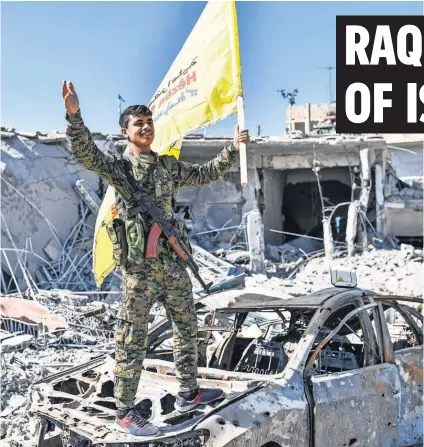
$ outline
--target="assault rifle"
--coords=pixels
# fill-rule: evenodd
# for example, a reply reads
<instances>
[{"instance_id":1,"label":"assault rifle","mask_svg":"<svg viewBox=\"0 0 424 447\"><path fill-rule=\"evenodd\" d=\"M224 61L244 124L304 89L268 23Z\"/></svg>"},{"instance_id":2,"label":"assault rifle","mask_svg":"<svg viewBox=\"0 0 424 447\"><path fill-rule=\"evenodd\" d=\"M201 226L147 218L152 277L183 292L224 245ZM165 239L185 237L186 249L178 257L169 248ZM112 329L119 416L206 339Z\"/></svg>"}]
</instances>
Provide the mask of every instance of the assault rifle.
<instances>
[{"instance_id":1,"label":"assault rifle","mask_svg":"<svg viewBox=\"0 0 424 447\"><path fill-rule=\"evenodd\" d=\"M200 276L199 272L199 268L185 243L180 233L167 219L151 198L138 191L134 193L132 202L128 207L127 211L129 218L141 214L143 218L151 227L147 240L145 258L157 258L157 247L160 235L163 233L167 241L178 257L182 261L186 267L188 267L207 293L209 293L209 290L213 283L206 284Z\"/></svg>"},{"instance_id":2,"label":"assault rifle","mask_svg":"<svg viewBox=\"0 0 424 447\"><path fill-rule=\"evenodd\" d=\"M190 269L205 291L209 294L209 290L213 283L206 284L200 276L199 272L199 268L184 241L182 236L178 230L173 226L151 198L143 194L137 189L135 180L126 160L123 166L125 175L107 178L107 181L120 193L126 204L128 217L134 217L140 214L142 218L151 228L147 240L145 258L157 258L157 247L160 236L163 233L168 243L186 267Z\"/></svg>"}]
</instances>

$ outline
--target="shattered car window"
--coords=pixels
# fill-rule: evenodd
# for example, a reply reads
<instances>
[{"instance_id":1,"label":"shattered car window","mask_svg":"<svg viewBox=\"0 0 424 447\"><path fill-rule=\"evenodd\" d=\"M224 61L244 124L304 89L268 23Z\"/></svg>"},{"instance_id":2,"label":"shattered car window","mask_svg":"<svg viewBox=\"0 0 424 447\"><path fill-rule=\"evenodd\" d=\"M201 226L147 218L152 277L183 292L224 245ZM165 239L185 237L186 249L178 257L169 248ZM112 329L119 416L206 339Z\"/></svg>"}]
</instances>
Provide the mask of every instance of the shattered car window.
<instances>
[{"instance_id":1,"label":"shattered car window","mask_svg":"<svg viewBox=\"0 0 424 447\"><path fill-rule=\"evenodd\" d=\"M368 342L364 340L363 333L359 316L361 312L366 313L366 311L361 311L356 313L351 317L345 321L344 320L349 313L355 311L355 306L347 306L332 314L320 330L316 338L309 356L309 360L314 354L316 357L307 373L308 375L331 374L344 371L353 370L365 366L365 351L366 347L374 351L374 355L378 358L378 352L376 352L376 347L371 347ZM340 324L341 326L334 334L334 332Z\"/></svg>"},{"instance_id":2,"label":"shattered car window","mask_svg":"<svg viewBox=\"0 0 424 447\"><path fill-rule=\"evenodd\" d=\"M390 336L394 351L397 351L422 344L422 338L423 318L417 310L405 304L397 303L384 303L383 307L386 320L388 324Z\"/></svg>"},{"instance_id":3,"label":"shattered car window","mask_svg":"<svg viewBox=\"0 0 424 447\"><path fill-rule=\"evenodd\" d=\"M211 336L208 340L208 346L202 348L202 343L199 344L199 352L206 352L205 363L198 366L204 366L238 372L265 375L272 375L281 373L284 369L296 348L314 312L308 309L301 311L290 311L282 309L277 311L269 311L241 313L234 315L234 320L232 332L211 332ZM221 314L217 312L217 320L221 319Z\"/></svg>"},{"instance_id":4,"label":"shattered car window","mask_svg":"<svg viewBox=\"0 0 424 447\"><path fill-rule=\"evenodd\" d=\"M199 325L198 334L198 366L250 374L271 375L281 373L294 352L315 310L308 309L296 310L282 310L233 313L216 311L207 313L198 313L198 321ZM148 358L172 361L172 330L170 326L149 344Z\"/></svg>"}]
</instances>

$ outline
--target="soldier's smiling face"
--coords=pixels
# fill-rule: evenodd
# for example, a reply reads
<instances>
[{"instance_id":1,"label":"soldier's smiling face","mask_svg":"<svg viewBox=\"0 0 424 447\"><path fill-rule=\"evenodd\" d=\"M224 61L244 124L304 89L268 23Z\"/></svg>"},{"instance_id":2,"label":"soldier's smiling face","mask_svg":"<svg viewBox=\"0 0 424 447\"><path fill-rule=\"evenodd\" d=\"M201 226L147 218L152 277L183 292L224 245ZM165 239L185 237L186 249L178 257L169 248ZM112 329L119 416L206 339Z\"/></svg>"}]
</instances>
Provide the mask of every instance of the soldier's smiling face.
<instances>
[{"instance_id":1,"label":"soldier's smiling face","mask_svg":"<svg viewBox=\"0 0 424 447\"><path fill-rule=\"evenodd\" d=\"M129 141L136 145L137 147L144 148L151 145L154 139L155 134L154 129L153 119L151 116L141 115L137 115L129 117L128 125L126 129L122 129L124 135L128 136Z\"/></svg>"}]
</instances>

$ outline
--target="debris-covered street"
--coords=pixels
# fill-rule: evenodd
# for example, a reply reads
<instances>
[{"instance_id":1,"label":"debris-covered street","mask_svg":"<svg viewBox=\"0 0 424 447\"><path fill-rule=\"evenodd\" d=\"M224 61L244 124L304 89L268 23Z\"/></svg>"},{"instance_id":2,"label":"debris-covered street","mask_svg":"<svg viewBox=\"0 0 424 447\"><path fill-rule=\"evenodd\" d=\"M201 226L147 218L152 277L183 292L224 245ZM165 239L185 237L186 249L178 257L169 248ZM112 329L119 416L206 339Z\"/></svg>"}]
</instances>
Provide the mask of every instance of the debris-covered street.
<instances>
[{"instance_id":1,"label":"debris-covered street","mask_svg":"<svg viewBox=\"0 0 424 447\"><path fill-rule=\"evenodd\" d=\"M111 352L113 348L113 324L116 312L116 303L106 303L92 300L91 295L77 295L70 291L40 291L32 297L25 297L47 307L52 313L62 316L67 325L66 329L44 334L37 331L37 336L29 336L23 340L18 339L28 332L23 328L13 334L2 331L2 364L1 387L2 393L1 412L1 436L3 445L32 446L39 427L37 419L29 417L27 413L29 387L34 381L84 362L104 352ZM362 254L356 255L350 259L343 257L338 260L337 265L349 265L357 268L359 287L370 289L383 294L398 295L422 296L423 284L422 266L423 260L422 250L403 244L399 250L379 250L372 246ZM302 296L331 286L329 271L323 256L303 263L291 274L291 278L281 278L272 273L283 266L272 261L267 261L267 268L271 273L251 275L245 278L246 287L261 290L277 291L288 298ZM202 271L203 277L208 280L222 281L222 274L204 267ZM2 306L1 311L3 327L11 329L13 327ZM152 323L161 317L161 308L152 311ZM23 317L13 322L25 321ZM58 436L55 431L48 436Z\"/></svg>"}]
</instances>

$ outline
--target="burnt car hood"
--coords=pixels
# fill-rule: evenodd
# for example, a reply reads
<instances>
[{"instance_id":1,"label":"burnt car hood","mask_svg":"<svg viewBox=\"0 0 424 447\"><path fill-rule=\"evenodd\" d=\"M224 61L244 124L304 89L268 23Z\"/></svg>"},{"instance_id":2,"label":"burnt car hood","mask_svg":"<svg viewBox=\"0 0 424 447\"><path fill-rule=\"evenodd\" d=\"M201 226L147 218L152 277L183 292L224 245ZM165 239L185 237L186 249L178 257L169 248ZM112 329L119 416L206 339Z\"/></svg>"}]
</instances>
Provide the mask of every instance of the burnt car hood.
<instances>
[{"instance_id":1,"label":"burnt car hood","mask_svg":"<svg viewBox=\"0 0 424 447\"><path fill-rule=\"evenodd\" d=\"M108 355L101 355L84 364L50 376L34 383L31 388L31 412L48 420L62 429L68 430L95 444L141 443L141 438L118 432L114 427L115 411L115 400L113 396L113 379L114 359ZM196 425L224 407L262 387L266 382L263 375L247 374L208 368L199 368L199 384L203 387L219 387L225 391L226 398L210 406L200 407L188 413L182 414L173 409L178 387L172 363L159 360L146 359L136 398L136 407L153 423L161 427L163 435L150 439L142 437L142 442L159 441L172 444L178 434L178 440L199 436L201 432L192 431Z\"/></svg>"}]
</instances>

